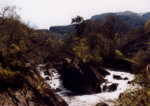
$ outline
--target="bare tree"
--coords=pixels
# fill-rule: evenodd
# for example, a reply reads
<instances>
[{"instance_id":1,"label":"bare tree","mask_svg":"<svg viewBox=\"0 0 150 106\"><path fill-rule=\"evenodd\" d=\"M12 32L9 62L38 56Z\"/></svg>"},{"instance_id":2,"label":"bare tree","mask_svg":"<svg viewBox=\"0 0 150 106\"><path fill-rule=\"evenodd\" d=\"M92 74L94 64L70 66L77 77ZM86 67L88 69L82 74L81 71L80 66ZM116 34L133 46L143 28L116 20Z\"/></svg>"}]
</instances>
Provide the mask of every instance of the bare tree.
<instances>
[{"instance_id":1,"label":"bare tree","mask_svg":"<svg viewBox=\"0 0 150 106\"><path fill-rule=\"evenodd\" d=\"M1 25L6 18L11 18L19 20L20 18L21 17L17 14L16 10L16 6L11 6L13 7L7 6L3 7L0 11L0 23Z\"/></svg>"}]
</instances>

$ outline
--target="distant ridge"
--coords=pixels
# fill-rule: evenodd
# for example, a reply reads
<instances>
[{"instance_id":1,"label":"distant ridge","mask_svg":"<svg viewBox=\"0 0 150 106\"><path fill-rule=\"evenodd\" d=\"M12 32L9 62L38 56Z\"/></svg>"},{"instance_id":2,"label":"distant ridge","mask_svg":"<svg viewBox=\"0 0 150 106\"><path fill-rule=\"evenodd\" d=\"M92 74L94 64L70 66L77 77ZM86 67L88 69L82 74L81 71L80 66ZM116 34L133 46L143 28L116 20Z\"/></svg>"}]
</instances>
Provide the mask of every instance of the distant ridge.
<instances>
[{"instance_id":1,"label":"distant ridge","mask_svg":"<svg viewBox=\"0 0 150 106\"><path fill-rule=\"evenodd\" d=\"M105 20L107 16L112 15L117 17L125 21L130 24L132 28L136 28L141 26L145 24L145 23L150 17L150 12L144 13L136 13L129 11L125 11L123 12L119 12L109 13L105 13L97 15L92 16L91 19L92 20L100 20L104 21ZM68 25L64 26L54 26L50 27L49 32L52 33L67 34L74 32L75 32L75 26L71 25Z\"/></svg>"},{"instance_id":2,"label":"distant ridge","mask_svg":"<svg viewBox=\"0 0 150 106\"><path fill-rule=\"evenodd\" d=\"M107 16L112 15L124 20L125 21L129 23L133 28L136 28L140 26L144 25L144 24L150 17L150 12L146 13L136 13L129 11L124 11L126 12L121 12L109 13L105 13L98 15L92 16L91 19L94 20L102 20L103 21Z\"/></svg>"},{"instance_id":3,"label":"distant ridge","mask_svg":"<svg viewBox=\"0 0 150 106\"><path fill-rule=\"evenodd\" d=\"M63 34L68 34L75 31L75 26L71 25L67 25L65 26L54 26L50 27L49 32Z\"/></svg>"}]
</instances>

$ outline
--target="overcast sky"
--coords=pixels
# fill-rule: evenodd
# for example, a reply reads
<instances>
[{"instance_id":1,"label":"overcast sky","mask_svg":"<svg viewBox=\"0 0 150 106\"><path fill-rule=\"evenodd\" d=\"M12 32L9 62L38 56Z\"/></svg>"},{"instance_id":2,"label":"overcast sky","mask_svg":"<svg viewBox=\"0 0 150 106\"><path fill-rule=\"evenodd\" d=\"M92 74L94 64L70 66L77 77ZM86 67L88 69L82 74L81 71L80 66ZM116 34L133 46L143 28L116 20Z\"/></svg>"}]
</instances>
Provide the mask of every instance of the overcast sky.
<instances>
[{"instance_id":1,"label":"overcast sky","mask_svg":"<svg viewBox=\"0 0 150 106\"><path fill-rule=\"evenodd\" d=\"M21 8L21 10L19 12L23 21L28 22L30 22L30 24L35 25L39 28L47 28L47 30L50 26L57 25L65 25L70 24L72 18L78 15L82 16L85 19L91 18L91 16L107 12L112 12L131 11L141 13L146 12L150 12L150 0L0 0L0 6L4 6L6 4L11 5L15 5L19 8Z\"/></svg>"}]
</instances>

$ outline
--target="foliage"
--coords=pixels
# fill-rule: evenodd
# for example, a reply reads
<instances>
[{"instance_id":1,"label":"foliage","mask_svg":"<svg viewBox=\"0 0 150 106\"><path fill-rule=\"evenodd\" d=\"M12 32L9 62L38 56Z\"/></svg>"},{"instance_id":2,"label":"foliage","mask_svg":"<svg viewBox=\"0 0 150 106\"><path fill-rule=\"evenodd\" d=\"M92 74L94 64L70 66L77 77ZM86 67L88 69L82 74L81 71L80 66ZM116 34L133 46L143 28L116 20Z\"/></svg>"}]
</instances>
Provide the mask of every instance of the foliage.
<instances>
[{"instance_id":1,"label":"foliage","mask_svg":"<svg viewBox=\"0 0 150 106\"><path fill-rule=\"evenodd\" d=\"M119 56L124 56L122 52L118 50L115 50L116 55Z\"/></svg>"},{"instance_id":2,"label":"foliage","mask_svg":"<svg viewBox=\"0 0 150 106\"><path fill-rule=\"evenodd\" d=\"M111 34L111 37L108 37L109 33L105 33L108 31L103 31L107 29L104 29L102 32L101 29L108 27L106 24L107 23L106 21L112 22L114 20L105 19L107 20L102 23L99 21L93 21L87 20L82 22L77 25L77 32L75 37L71 39L77 38L78 39L71 41L69 45L72 45L73 43L72 51L73 49L73 54L79 58L80 59L85 61L83 62L95 61L99 63L108 62L111 60L112 61L115 57L115 50L120 47L121 43L120 40L120 36L118 32L118 31L122 29L115 29L114 30L115 33ZM116 19L116 22L119 22L116 24L116 28L119 24L120 20ZM122 24L125 25L125 23ZM119 25L118 27L119 28L120 28Z\"/></svg>"},{"instance_id":3,"label":"foliage","mask_svg":"<svg viewBox=\"0 0 150 106\"><path fill-rule=\"evenodd\" d=\"M125 61L127 61L131 63L136 64L136 62L132 59L125 57L125 55L119 50L115 50L116 57L117 59L121 59Z\"/></svg>"},{"instance_id":4,"label":"foliage","mask_svg":"<svg viewBox=\"0 0 150 106\"><path fill-rule=\"evenodd\" d=\"M14 71L10 71L12 70L8 68L7 69L2 67L1 65L0 68L0 82L1 88L0 89L6 89L7 87L18 88L22 86L24 79L23 75L18 71L12 72Z\"/></svg>"},{"instance_id":5,"label":"foliage","mask_svg":"<svg viewBox=\"0 0 150 106\"><path fill-rule=\"evenodd\" d=\"M96 34L91 33L84 37L83 38L79 37L74 38L73 45L72 49L75 55L76 56L80 59L84 61L84 62L88 62L93 61L100 63L106 59L110 59L115 58L112 56L116 54L114 54L115 48L115 44L113 43L117 43L116 42L112 40L109 40L106 38L102 36L104 35ZM110 44L111 42L111 46Z\"/></svg>"},{"instance_id":6,"label":"foliage","mask_svg":"<svg viewBox=\"0 0 150 106\"><path fill-rule=\"evenodd\" d=\"M136 75L135 83L141 84L139 85L143 87L143 88L135 90L136 91L129 91L128 93L128 91L122 94L118 101L118 106L138 106L136 105L141 106L149 106L150 104L150 84L149 86L150 80L150 69L148 64L147 66L144 70L140 71L140 73Z\"/></svg>"},{"instance_id":7,"label":"foliage","mask_svg":"<svg viewBox=\"0 0 150 106\"><path fill-rule=\"evenodd\" d=\"M116 106L149 106L150 104L150 98L149 100L150 96L150 89L140 89L135 91L129 92L125 92L118 101L118 105Z\"/></svg>"},{"instance_id":8,"label":"foliage","mask_svg":"<svg viewBox=\"0 0 150 106\"><path fill-rule=\"evenodd\" d=\"M73 24L76 23L74 24L79 24L83 22L83 18L80 16L75 16L77 17L73 18L71 23Z\"/></svg>"},{"instance_id":9,"label":"foliage","mask_svg":"<svg viewBox=\"0 0 150 106\"><path fill-rule=\"evenodd\" d=\"M145 32L148 33L150 32L150 18L145 24L144 29L145 27Z\"/></svg>"},{"instance_id":10,"label":"foliage","mask_svg":"<svg viewBox=\"0 0 150 106\"><path fill-rule=\"evenodd\" d=\"M106 62L112 61L115 57L115 50L121 46L120 37L125 34L129 31L129 26L125 22L121 20L116 18L116 17L109 17L103 22L99 21L85 20L81 23L77 25L79 26L75 29L77 30L76 36L80 38L78 39L86 38L87 40L86 44L84 46L86 45L86 52L88 51L87 57L88 57L90 61L95 61L99 62L99 63L103 61L103 62L107 61ZM108 27L111 25L112 28ZM112 29L111 31L109 30Z\"/></svg>"},{"instance_id":11,"label":"foliage","mask_svg":"<svg viewBox=\"0 0 150 106\"><path fill-rule=\"evenodd\" d=\"M136 75L136 80L134 81L142 86L147 87L145 88L150 88L150 83L149 85L150 81L150 64L148 64L145 68L145 69L140 71L140 73Z\"/></svg>"},{"instance_id":12,"label":"foliage","mask_svg":"<svg viewBox=\"0 0 150 106\"><path fill-rule=\"evenodd\" d=\"M146 66L147 62L146 63L145 58L147 58L147 56L145 55L143 50L138 50L138 52L134 55L135 56L131 59L137 63L133 63L132 66L132 71L136 73L139 73L140 69L141 70Z\"/></svg>"},{"instance_id":13,"label":"foliage","mask_svg":"<svg viewBox=\"0 0 150 106\"><path fill-rule=\"evenodd\" d=\"M87 43L87 39L85 38L80 39L78 38L73 39L75 40L74 44L75 42L74 46L75 45L73 48L73 50L76 56L84 62L85 62L89 61L90 57L90 54L88 53L89 49Z\"/></svg>"},{"instance_id":14,"label":"foliage","mask_svg":"<svg viewBox=\"0 0 150 106\"><path fill-rule=\"evenodd\" d=\"M5 18L6 22L4 22L4 27L0 27L1 31L0 32L1 39L0 40L0 54L3 61L3 64L7 66L9 66L13 68L20 69L18 68L24 66L25 54L27 54L29 48L30 42L28 38L27 32L29 30L24 28L28 28L19 21L15 19L11 18L10 19L6 19Z\"/></svg>"},{"instance_id":15,"label":"foliage","mask_svg":"<svg viewBox=\"0 0 150 106\"><path fill-rule=\"evenodd\" d=\"M129 24L122 20L114 16L108 16L105 20L102 26L102 30L103 28L102 33L111 38L117 33L120 35L123 35L127 33L128 31L129 33L130 28Z\"/></svg>"}]
</instances>

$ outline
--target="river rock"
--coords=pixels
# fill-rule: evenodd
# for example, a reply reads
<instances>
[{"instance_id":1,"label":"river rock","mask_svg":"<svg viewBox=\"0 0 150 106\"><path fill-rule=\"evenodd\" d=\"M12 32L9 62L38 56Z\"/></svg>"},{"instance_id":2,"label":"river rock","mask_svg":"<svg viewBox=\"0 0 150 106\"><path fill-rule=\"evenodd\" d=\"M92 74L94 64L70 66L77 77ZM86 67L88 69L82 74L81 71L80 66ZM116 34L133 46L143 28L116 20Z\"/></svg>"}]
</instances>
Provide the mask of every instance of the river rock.
<instances>
[{"instance_id":1,"label":"river rock","mask_svg":"<svg viewBox=\"0 0 150 106\"><path fill-rule=\"evenodd\" d=\"M123 78L121 76L117 75L113 75L113 78L118 80L122 80Z\"/></svg>"},{"instance_id":2,"label":"river rock","mask_svg":"<svg viewBox=\"0 0 150 106\"><path fill-rule=\"evenodd\" d=\"M62 76L63 85L68 89L73 91L77 93L94 93L101 92L101 90L100 86L104 81L104 80L101 74L100 74L98 69L90 64L81 62L77 64L74 62L68 62L66 60L62 66L62 71L63 69L62 73L61 78Z\"/></svg>"},{"instance_id":3,"label":"river rock","mask_svg":"<svg viewBox=\"0 0 150 106\"><path fill-rule=\"evenodd\" d=\"M116 90L117 90L118 83L117 85L117 83L113 83L115 84L111 84L110 86L105 85L103 88L103 91L106 92L112 92Z\"/></svg>"},{"instance_id":4,"label":"river rock","mask_svg":"<svg viewBox=\"0 0 150 106\"><path fill-rule=\"evenodd\" d=\"M45 80L50 80L50 78L48 77L46 77Z\"/></svg>"},{"instance_id":5,"label":"river rock","mask_svg":"<svg viewBox=\"0 0 150 106\"><path fill-rule=\"evenodd\" d=\"M125 77L124 80L128 80L130 78Z\"/></svg>"},{"instance_id":6,"label":"river rock","mask_svg":"<svg viewBox=\"0 0 150 106\"><path fill-rule=\"evenodd\" d=\"M44 71L44 75L48 75L48 76L52 75L52 71L51 73L49 70L45 70L47 71Z\"/></svg>"},{"instance_id":7,"label":"river rock","mask_svg":"<svg viewBox=\"0 0 150 106\"><path fill-rule=\"evenodd\" d=\"M131 81L126 82L129 84L133 84L134 86L134 81L133 80Z\"/></svg>"},{"instance_id":8,"label":"river rock","mask_svg":"<svg viewBox=\"0 0 150 106\"><path fill-rule=\"evenodd\" d=\"M130 84L133 82L129 81L126 83Z\"/></svg>"}]
</instances>

